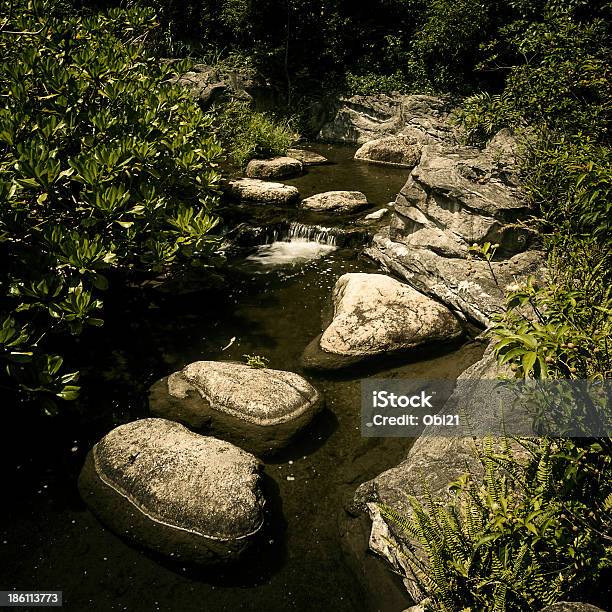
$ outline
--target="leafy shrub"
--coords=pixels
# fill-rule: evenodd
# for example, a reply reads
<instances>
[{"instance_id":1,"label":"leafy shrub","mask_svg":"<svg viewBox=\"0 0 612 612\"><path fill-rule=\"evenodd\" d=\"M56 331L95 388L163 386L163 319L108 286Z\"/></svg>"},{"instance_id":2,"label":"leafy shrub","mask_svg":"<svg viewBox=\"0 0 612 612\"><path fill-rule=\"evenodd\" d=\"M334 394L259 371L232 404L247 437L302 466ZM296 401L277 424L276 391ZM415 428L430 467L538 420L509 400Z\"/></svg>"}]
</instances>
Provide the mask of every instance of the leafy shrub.
<instances>
[{"instance_id":1,"label":"leafy shrub","mask_svg":"<svg viewBox=\"0 0 612 612\"><path fill-rule=\"evenodd\" d=\"M612 99L612 90L609 84L609 51L607 27L604 18L578 19L576 13L583 3L577 2L572 12L570 3L558 3L550 1L546 3L541 21L517 20L501 29L498 45L502 46L507 54L512 56L515 63L509 67L503 92L497 95L481 94L468 98L458 113L458 118L471 142L483 142L502 126L517 127L527 124L535 125L542 129L600 137L606 133L607 115ZM482 65L493 65L498 61L494 54Z\"/></svg>"},{"instance_id":2,"label":"leafy shrub","mask_svg":"<svg viewBox=\"0 0 612 612\"><path fill-rule=\"evenodd\" d=\"M348 72L346 76L347 88L349 94L358 95L386 94L395 93L407 93L409 86L402 71L396 71L394 74L386 75L372 73L364 74L355 74Z\"/></svg>"},{"instance_id":3,"label":"leafy shrub","mask_svg":"<svg viewBox=\"0 0 612 612\"><path fill-rule=\"evenodd\" d=\"M45 3L15 5L12 19L0 38L0 86L5 107L0 110L0 258L0 359L3 363L2 386L19 390L21 399L39 398L47 411L56 411L55 399L76 398L78 371L65 371L62 352L70 336L78 335L85 326L102 326L103 295L110 284L138 283L151 274L168 274L189 262L204 261L216 244L208 234L217 221L213 215L220 176L215 166L222 150L212 134L211 121L180 87L171 84L172 70L185 68L160 65L141 44L155 25L150 11L112 9L107 15L56 17L44 10Z\"/></svg>"},{"instance_id":4,"label":"leafy shrub","mask_svg":"<svg viewBox=\"0 0 612 612\"><path fill-rule=\"evenodd\" d=\"M505 439L497 450L491 440L484 441L480 457L483 468L483 475L466 474L450 486L451 498L447 503L435 501L425 487L425 506L413 496L409 497L412 514L406 518L390 507L380 506L382 515L403 530L416 547L408 543L403 550L412 577L426 597L425 609L447 612L461 610L530 611L561 600L590 599L605 602L607 595L600 586L608 584L612 562L611 528L608 518L612 509L612 477L609 441L577 443L573 440L521 441L528 459L518 458Z\"/></svg>"},{"instance_id":5,"label":"leafy shrub","mask_svg":"<svg viewBox=\"0 0 612 612\"><path fill-rule=\"evenodd\" d=\"M296 140L297 136L292 130L288 121L280 121L267 114L252 110L248 103L235 101L215 109L215 115L214 129L223 145L230 161L237 166L243 168L252 158L263 158L282 155L286 154L288 147Z\"/></svg>"}]
</instances>

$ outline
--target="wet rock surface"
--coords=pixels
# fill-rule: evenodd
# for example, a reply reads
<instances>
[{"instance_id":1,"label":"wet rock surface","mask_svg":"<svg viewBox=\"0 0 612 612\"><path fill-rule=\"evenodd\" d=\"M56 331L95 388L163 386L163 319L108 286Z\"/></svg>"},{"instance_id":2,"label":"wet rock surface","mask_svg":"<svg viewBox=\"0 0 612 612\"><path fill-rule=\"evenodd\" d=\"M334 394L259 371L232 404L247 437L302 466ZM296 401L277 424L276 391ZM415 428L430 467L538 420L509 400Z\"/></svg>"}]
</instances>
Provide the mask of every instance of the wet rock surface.
<instances>
[{"instance_id":1,"label":"wet rock surface","mask_svg":"<svg viewBox=\"0 0 612 612\"><path fill-rule=\"evenodd\" d=\"M115 428L97 443L89 453L79 478L79 488L83 499L100 520L118 535L151 551L179 561L200 564L217 564L237 559L252 545L263 525L264 498L260 489L260 463L255 457L227 442L195 434L179 424L161 419L143 419Z\"/></svg>"},{"instance_id":2,"label":"wet rock surface","mask_svg":"<svg viewBox=\"0 0 612 612\"><path fill-rule=\"evenodd\" d=\"M319 338L314 339L306 349L303 358L304 366L313 369L336 369L374 356L387 355L432 342L449 342L461 336L463 331L458 319L443 305L422 294L411 287L385 275L376 274L353 273L342 275L335 284L332 297L334 310L332 321Z\"/></svg>"},{"instance_id":3,"label":"wet rock surface","mask_svg":"<svg viewBox=\"0 0 612 612\"><path fill-rule=\"evenodd\" d=\"M191 364L154 384L150 390L149 405L153 415L183 423L194 429L207 431L257 454L267 454L285 446L293 436L309 423L323 405L323 399L320 393L302 377L295 373L265 368L254 368L244 364L231 362L200 361Z\"/></svg>"},{"instance_id":4,"label":"wet rock surface","mask_svg":"<svg viewBox=\"0 0 612 612\"><path fill-rule=\"evenodd\" d=\"M303 166L302 162L291 157L278 157L269 159L254 159L249 162L246 169L246 174L248 178L263 179L277 179L286 178L299 175L303 170Z\"/></svg>"},{"instance_id":5,"label":"wet rock surface","mask_svg":"<svg viewBox=\"0 0 612 612\"><path fill-rule=\"evenodd\" d=\"M418 139L405 136L391 136L369 141L362 145L355 153L355 159L360 161L384 165L389 165L412 169L419 163L422 152L422 143Z\"/></svg>"},{"instance_id":6,"label":"wet rock surface","mask_svg":"<svg viewBox=\"0 0 612 612\"><path fill-rule=\"evenodd\" d=\"M368 206L367 198L363 193L356 191L331 191L317 194L303 200L300 204L300 208L320 212L326 212L343 213L356 212L365 208Z\"/></svg>"},{"instance_id":7,"label":"wet rock surface","mask_svg":"<svg viewBox=\"0 0 612 612\"><path fill-rule=\"evenodd\" d=\"M292 158L299 160L305 166L310 166L323 165L329 163L327 158L314 151L296 148L291 148L287 150L287 155Z\"/></svg>"},{"instance_id":8,"label":"wet rock surface","mask_svg":"<svg viewBox=\"0 0 612 612\"><path fill-rule=\"evenodd\" d=\"M296 202L299 198L299 193L296 187L274 182L270 182L258 179L240 178L228 182L226 190L227 194L233 199L244 202L253 203L284 205L290 204Z\"/></svg>"}]
</instances>

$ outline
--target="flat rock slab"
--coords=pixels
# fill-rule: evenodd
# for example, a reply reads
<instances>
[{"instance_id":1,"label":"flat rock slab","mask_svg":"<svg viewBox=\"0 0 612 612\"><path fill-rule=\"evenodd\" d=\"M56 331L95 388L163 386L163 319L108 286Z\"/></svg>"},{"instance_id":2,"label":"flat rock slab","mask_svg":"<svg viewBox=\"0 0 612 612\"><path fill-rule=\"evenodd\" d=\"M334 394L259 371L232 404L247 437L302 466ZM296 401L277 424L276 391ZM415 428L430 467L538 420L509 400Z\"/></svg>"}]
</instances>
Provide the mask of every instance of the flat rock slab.
<instances>
[{"instance_id":1,"label":"flat rock slab","mask_svg":"<svg viewBox=\"0 0 612 612\"><path fill-rule=\"evenodd\" d=\"M364 219L368 221L377 220L381 219L383 217L388 213L388 209L384 208L382 208L365 216Z\"/></svg>"},{"instance_id":2,"label":"flat rock slab","mask_svg":"<svg viewBox=\"0 0 612 612\"><path fill-rule=\"evenodd\" d=\"M480 325L487 326L491 324L493 316L503 310L505 301L505 292L509 287L526 282L530 276L540 281L546 276L546 257L542 251L530 250L499 261L492 261L490 270L486 261L475 259L469 260L459 252L453 252L449 244L436 234L423 230L412 235L410 246L391 240L387 229L376 235L371 246L366 249L366 254L390 271L424 293L463 313L468 319ZM423 234L421 243L417 242L418 234Z\"/></svg>"},{"instance_id":3,"label":"flat rock slab","mask_svg":"<svg viewBox=\"0 0 612 612\"><path fill-rule=\"evenodd\" d=\"M362 145L356 152L354 158L364 162L412 169L419 163L422 151L422 144L418 142L416 138L412 138L405 136L391 136L383 138L369 141Z\"/></svg>"},{"instance_id":4,"label":"flat rock slab","mask_svg":"<svg viewBox=\"0 0 612 612\"><path fill-rule=\"evenodd\" d=\"M270 159L254 159L249 162L246 169L246 173L248 178L269 179L278 179L296 176L303 172L303 166L302 162L291 157L277 157Z\"/></svg>"},{"instance_id":5,"label":"flat rock slab","mask_svg":"<svg viewBox=\"0 0 612 612\"><path fill-rule=\"evenodd\" d=\"M323 399L320 393L302 377L295 373L265 368L253 368L245 364L230 362L201 361L190 364L180 371L160 380L151 387L149 398L150 409L153 415L181 422L197 430L205 429L217 436L231 441L256 454L267 454L285 446L313 417L323 407Z\"/></svg>"},{"instance_id":6,"label":"flat rock slab","mask_svg":"<svg viewBox=\"0 0 612 612\"><path fill-rule=\"evenodd\" d=\"M463 332L460 322L449 309L407 285L383 274L349 273L339 278L333 290L334 315L332 321L319 338L315 339L305 350L303 360L305 367L316 369L337 369L374 356L387 355L406 350L431 342L448 342L459 338Z\"/></svg>"},{"instance_id":7,"label":"flat rock slab","mask_svg":"<svg viewBox=\"0 0 612 612\"><path fill-rule=\"evenodd\" d=\"M363 193L356 191L331 191L317 194L305 199L300 203L300 207L304 209L320 212L347 213L356 212L365 208L368 206L367 198Z\"/></svg>"},{"instance_id":8,"label":"flat rock slab","mask_svg":"<svg viewBox=\"0 0 612 612\"><path fill-rule=\"evenodd\" d=\"M227 192L230 197L243 202L281 205L291 204L299 199L299 192L295 187L279 183L266 181L257 179L242 178L230 181L227 186Z\"/></svg>"},{"instance_id":9,"label":"flat rock slab","mask_svg":"<svg viewBox=\"0 0 612 612\"><path fill-rule=\"evenodd\" d=\"M212 564L236 560L253 544L264 523L264 500L260 487L260 462L252 455L227 442L193 433L180 424L161 419L144 419L117 427L100 440L89 453L79 478L79 488L84 501L102 522L118 535L144 548L177 560L201 564Z\"/></svg>"},{"instance_id":10,"label":"flat rock slab","mask_svg":"<svg viewBox=\"0 0 612 612\"><path fill-rule=\"evenodd\" d=\"M291 148L287 150L287 155L292 158L299 160L304 166L308 166L323 165L329 163L327 158L313 151L302 149Z\"/></svg>"}]
</instances>

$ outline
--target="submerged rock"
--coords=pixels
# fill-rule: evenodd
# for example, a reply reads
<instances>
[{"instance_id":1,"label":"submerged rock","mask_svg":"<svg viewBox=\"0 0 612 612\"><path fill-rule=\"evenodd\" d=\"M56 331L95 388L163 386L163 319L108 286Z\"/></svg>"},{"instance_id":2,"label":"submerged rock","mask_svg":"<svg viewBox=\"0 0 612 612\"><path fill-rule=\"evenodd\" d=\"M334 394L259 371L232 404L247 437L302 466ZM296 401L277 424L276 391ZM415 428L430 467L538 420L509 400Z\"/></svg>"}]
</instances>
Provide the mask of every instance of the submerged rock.
<instances>
[{"instance_id":1,"label":"submerged rock","mask_svg":"<svg viewBox=\"0 0 612 612\"><path fill-rule=\"evenodd\" d=\"M284 205L293 203L299 199L299 192L295 187L279 183L265 181L257 179L243 178L230 181L227 186L227 194L237 200L247 202L269 204Z\"/></svg>"},{"instance_id":2,"label":"submerged rock","mask_svg":"<svg viewBox=\"0 0 612 612\"><path fill-rule=\"evenodd\" d=\"M255 457L227 442L195 434L179 424L161 419L144 419L117 427L98 442L89 453L79 478L79 488L83 499L97 517L115 533L145 548L178 561L208 564L235 560L252 545L264 523L264 500L260 487L260 463Z\"/></svg>"},{"instance_id":3,"label":"submerged rock","mask_svg":"<svg viewBox=\"0 0 612 612\"><path fill-rule=\"evenodd\" d=\"M391 136L366 142L366 143L359 148L355 154L354 159L377 164L408 168L414 168L419 162L422 151L422 145L416 138L412 138L405 136Z\"/></svg>"},{"instance_id":4,"label":"submerged rock","mask_svg":"<svg viewBox=\"0 0 612 612\"><path fill-rule=\"evenodd\" d=\"M291 148L287 150L287 155L292 158L299 160L305 166L310 166L327 164L328 162L327 158L313 151L302 149Z\"/></svg>"},{"instance_id":5,"label":"submerged rock","mask_svg":"<svg viewBox=\"0 0 612 612\"><path fill-rule=\"evenodd\" d=\"M429 342L448 342L462 336L462 328L456 317L443 305L422 294L411 287L383 274L348 273L339 278L333 290L334 315L331 322L324 332L307 347L303 356L304 367L316 369L333 369L343 367L370 357L404 351Z\"/></svg>"},{"instance_id":6,"label":"submerged rock","mask_svg":"<svg viewBox=\"0 0 612 612\"><path fill-rule=\"evenodd\" d=\"M322 407L323 399L320 393L302 377L295 373L265 368L253 368L245 364L230 362L201 361L190 364L180 371L160 380L151 387L149 399L150 410L154 415L183 423L195 429L205 429L217 436L231 441L256 454L265 454L284 447L291 438L305 426Z\"/></svg>"},{"instance_id":7,"label":"submerged rock","mask_svg":"<svg viewBox=\"0 0 612 612\"><path fill-rule=\"evenodd\" d=\"M246 173L248 178L269 179L278 179L296 176L302 173L303 169L302 162L291 157L277 157L270 159L254 159L249 162L246 169Z\"/></svg>"},{"instance_id":8,"label":"submerged rock","mask_svg":"<svg viewBox=\"0 0 612 612\"><path fill-rule=\"evenodd\" d=\"M355 212L367 207L368 205L367 197L362 193L357 191L331 191L317 194L305 199L300 203L300 207L306 209L321 212L337 212L341 213L348 212Z\"/></svg>"}]
</instances>

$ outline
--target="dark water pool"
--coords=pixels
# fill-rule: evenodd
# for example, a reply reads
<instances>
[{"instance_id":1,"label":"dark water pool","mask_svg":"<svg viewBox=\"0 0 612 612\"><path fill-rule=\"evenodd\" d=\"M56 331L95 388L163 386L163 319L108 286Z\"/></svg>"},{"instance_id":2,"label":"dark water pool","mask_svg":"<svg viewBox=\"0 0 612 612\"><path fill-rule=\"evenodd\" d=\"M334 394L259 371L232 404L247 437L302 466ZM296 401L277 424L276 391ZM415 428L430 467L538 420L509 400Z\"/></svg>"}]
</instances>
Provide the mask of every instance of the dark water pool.
<instances>
[{"instance_id":1,"label":"dark water pool","mask_svg":"<svg viewBox=\"0 0 612 612\"><path fill-rule=\"evenodd\" d=\"M82 504L76 490L76 477L89 446L115 425L146 415L146 389L156 378L198 359L242 359L248 353L268 358L270 367L301 372L299 359L305 345L321 331L321 313L328 307L331 288L343 272L375 270L374 265L351 249L339 249L299 265L266 266L256 261L234 261L224 282L215 291L152 298L147 310L132 314L129 304L113 306L106 335L106 346L95 356L96 368L88 373L95 391L87 396L84 415L43 424L7 417L3 428L2 465L4 494L0 510L0 588L64 590L65 610L135 611L318 610L398 612L409 603L399 583L383 563L368 555L363 522L350 518L345 509L357 485L401 461L409 448L411 440L363 439L359 433L360 378L375 374L380 377L453 378L480 357L480 348L469 343L435 350L421 350L390 362L371 364L336 376L307 376L326 396L327 408L293 445L265 464L266 490L271 499L268 538L243 564L217 572L170 566L135 549L102 527ZM394 179L373 166L362 172L343 149L319 147L322 153L340 160L336 165L321 167L295 181L303 192L335 188L370 190L368 197L385 204L402 185L405 175L394 172ZM8 416L17 408L3 405Z\"/></svg>"}]
</instances>

